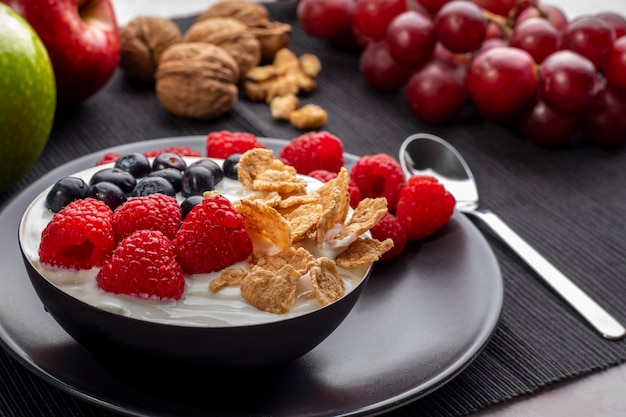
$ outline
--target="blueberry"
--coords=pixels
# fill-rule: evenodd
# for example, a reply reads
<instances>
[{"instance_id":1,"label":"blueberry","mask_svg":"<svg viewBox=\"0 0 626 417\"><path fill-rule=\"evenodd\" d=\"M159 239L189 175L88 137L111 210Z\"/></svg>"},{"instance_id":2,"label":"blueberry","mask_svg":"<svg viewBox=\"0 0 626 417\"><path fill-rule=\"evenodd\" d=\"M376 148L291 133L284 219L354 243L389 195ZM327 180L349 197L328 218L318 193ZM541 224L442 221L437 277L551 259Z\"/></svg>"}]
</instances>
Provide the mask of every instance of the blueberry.
<instances>
[{"instance_id":1,"label":"blueberry","mask_svg":"<svg viewBox=\"0 0 626 417\"><path fill-rule=\"evenodd\" d=\"M199 195L188 196L185 200L181 201L182 218L183 220L196 205L200 204L204 198L203 196Z\"/></svg>"},{"instance_id":2,"label":"blueberry","mask_svg":"<svg viewBox=\"0 0 626 417\"><path fill-rule=\"evenodd\" d=\"M101 181L92 185L89 189L89 197L102 201L113 210L128 200L126 195L119 186L113 183L105 181Z\"/></svg>"},{"instance_id":3,"label":"blueberry","mask_svg":"<svg viewBox=\"0 0 626 417\"><path fill-rule=\"evenodd\" d=\"M181 184L181 193L185 198L194 195L201 195L206 191L210 191L214 189L214 178L211 172L207 169L201 166L196 166L187 168L183 176Z\"/></svg>"},{"instance_id":4,"label":"blueberry","mask_svg":"<svg viewBox=\"0 0 626 417\"><path fill-rule=\"evenodd\" d=\"M104 168L94 174L89 183L90 186L103 181L115 184L126 194L131 193L137 182L136 178L128 172L118 168Z\"/></svg>"},{"instance_id":5,"label":"blueberry","mask_svg":"<svg viewBox=\"0 0 626 417\"><path fill-rule=\"evenodd\" d=\"M132 175L137 179L147 176L152 170L150 162L146 156L141 153L136 152L123 155L116 160L114 167L128 172Z\"/></svg>"},{"instance_id":6,"label":"blueberry","mask_svg":"<svg viewBox=\"0 0 626 417\"><path fill-rule=\"evenodd\" d=\"M226 177L231 179L238 180L238 174L237 165L242 155L242 154L238 153L234 153L236 154L232 154L225 159L222 165L223 172Z\"/></svg>"},{"instance_id":7,"label":"blueberry","mask_svg":"<svg viewBox=\"0 0 626 417\"><path fill-rule=\"evenodd\" d=\"M65 177L58 180L51 188L46 197L45 204L47 208L56 213L68 204L76 200L86 198L89 191L89 186L81 179L77 177Z\"/></svg>"},{"instance_id":8,"label":"blueberry","mask_svg":"<svg viewBox=\"0 0 626 417\"><path fill-rule=\"evenodd\" d=\"M143 178L138 181L135 187L132 191L131 196L135 197L140 196L146 196L152 194L159 193L174 197L176 196L176 191L173 186L171 182L164 178L160 177L153 177L149 176Z\"/></svg>"},{"instance_id":9,"label":"blueberry","mask_svg":"<svg viewBox=\"0 0 626 417\"><path fill-rule=\"evenodd\" d=\"M189 165L189 167L200 166L205 168L210 171L213 177L213 182L214 186L218 184L224 177L224 172L218 163L210 159L203 158L205 159L200 159L196 161Z\"/></svg>"},{"instance_id":10,"label":"blueberry","mask_svg":"<svg viewBox=\"0 0 626 417\"><path fill-rule=\"evenodd\" d=\"M188 167L184 159L180 155L173 153L163 153L155 157L152 166L152 170L155 171L167 168L174 168L183 171Z\"/></svg>"},{"instance_id":11,"label":"blueberry","mask_svg":"<svg viewBox=\"0 0 626 417\"><path fill-rule=\"evenodd\" d=\"M165 179L171 182L174 187L175 191L178 192L181 190L181 184L183 176L183 172L177 169L173 168L165 168L155 171L151 172L147 177L160 177Z\"/></svg>"}]
</instances>

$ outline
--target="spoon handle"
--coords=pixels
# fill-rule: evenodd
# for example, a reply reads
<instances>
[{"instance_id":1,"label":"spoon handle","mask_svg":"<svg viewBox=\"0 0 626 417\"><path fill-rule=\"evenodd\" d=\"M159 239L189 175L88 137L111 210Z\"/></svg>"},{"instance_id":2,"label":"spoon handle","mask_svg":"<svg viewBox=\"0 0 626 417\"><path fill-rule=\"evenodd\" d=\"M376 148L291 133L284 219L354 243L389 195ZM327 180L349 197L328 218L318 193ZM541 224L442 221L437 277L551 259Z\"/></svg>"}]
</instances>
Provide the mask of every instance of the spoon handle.
<instances>
[{"instance_id":1,"label":"spoon handle","mask_svg":"<svg viewBox=\"0 0 626 417\"><path fill-rule=\"evenodd\" d=\"M605 338L614 340L621 339L626 333L626 329L607 312L584 292L557 269L507 225L493 212L483 209L463 211L467 214L473 215L481 220L487 225L505 242L532 268L536 271L541 278L566 301Z\"/></svg>"}]
</instances>

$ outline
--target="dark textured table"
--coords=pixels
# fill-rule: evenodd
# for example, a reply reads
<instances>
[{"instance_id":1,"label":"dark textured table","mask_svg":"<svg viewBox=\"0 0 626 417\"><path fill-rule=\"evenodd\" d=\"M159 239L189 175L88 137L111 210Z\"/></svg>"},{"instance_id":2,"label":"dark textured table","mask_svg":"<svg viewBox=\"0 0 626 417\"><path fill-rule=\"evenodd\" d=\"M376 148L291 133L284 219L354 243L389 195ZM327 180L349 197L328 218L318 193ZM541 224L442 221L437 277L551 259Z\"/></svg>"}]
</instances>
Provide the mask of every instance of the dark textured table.
<instances>
[{"instance_id":1,"label":"dark textured table","mask_svg":"<svg viewBox=\"0 0 626 417\"><path fill-rule=\"evenodd\" d=\"M624 299L626 292L626 231L625 210L626 150L600 148L585 144L563 150L541 149L522 139L508 128L483 122L469 109L455 125L443 127L425 125L411 115L404 103L402 94L383 95L369 90L358 71L358 53L338 50L321 41L309 38L296 27L289 47L296 53L316 53L324 63L318 89L302 101L319 103L329 112L330 118L324 128L342 139L347 152L360 155L382 152L396 155L403 138L417 132L433 133L448 139L464 154L478 181L483 201L568 276L625 324ZM479 356L455 379L430 395L389 413L394 416L459 416L538 391L547 386L622 363L626 358L626 341L608 341L601 338L535 277L533 272L487 230L477 225L486 235L500 264L505 286L504 306L500 322L490 342ZM204 134L216 130L247 131L263 137L290 139L301 134L292 127L272 120L267 106L241 99L234 109L222 118L208 122L192 121L170 115L159 105L152 86L136 85L118 71L104 89L78 108L58 114L49 142L41 158L24 179L0 196L0 203L6 204L31 182L57 166L83 155L122 144L157 138ZM0 416L111 416L113 412L79 399L44 381L20 364L7 349L0 349ZM267 5L273 19L293 23L295 18L294 2ZM178 21L183 29L189 26L191 19Z\"/></svg>"}]
</instances>

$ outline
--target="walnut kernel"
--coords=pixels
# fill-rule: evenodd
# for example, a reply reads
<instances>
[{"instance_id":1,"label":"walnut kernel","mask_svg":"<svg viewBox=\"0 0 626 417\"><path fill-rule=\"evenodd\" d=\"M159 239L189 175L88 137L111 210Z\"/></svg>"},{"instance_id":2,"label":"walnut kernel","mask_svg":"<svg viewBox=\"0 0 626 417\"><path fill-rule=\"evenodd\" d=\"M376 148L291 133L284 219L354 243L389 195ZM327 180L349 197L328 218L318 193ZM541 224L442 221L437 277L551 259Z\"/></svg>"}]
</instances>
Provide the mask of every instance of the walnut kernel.
<instances>
[{"instance_id":1,"label":"walnut kernel","mask_svg":"<svg viewBox=\"0 0 626 417\"><path fill-rule=\"evenodd\" d=\"M180 30L172 21L160 17L144 16L139 16L130 21L127 25L120 29L120 58L119 65L126 73L130 77L143 82L149 82L154 81L154 75L163 51L172 45L181 41L182 37Z\"/></svg>"},{"instance_id":2,"label":"walnut kernel","mask_svg":"<svg viewBox=\"0 0 626 417\"><path fill-rule=\"evenodd\" d=\"M314 104L307 104L299 109L292 111L289 115L289 120L292 125L301 130L310 130L319 128L328 121L328 113L321 107Z\"/></svg>"},{"instance_id":3,"label":"walnut kernel","mask_svg":"<svg viewBox=\"0 0 626 417\"><path fill-rule=\"evenodd\" d=\"M224 49L216 45L205 43L178 43L167 49L162 55L160 64L156 73L156 93L162 105L170 112L179 116L197 119L212 119L220 116L232 109L237 102L238 94L239 67L233 57Z\"/></svg>"}]
</instances>

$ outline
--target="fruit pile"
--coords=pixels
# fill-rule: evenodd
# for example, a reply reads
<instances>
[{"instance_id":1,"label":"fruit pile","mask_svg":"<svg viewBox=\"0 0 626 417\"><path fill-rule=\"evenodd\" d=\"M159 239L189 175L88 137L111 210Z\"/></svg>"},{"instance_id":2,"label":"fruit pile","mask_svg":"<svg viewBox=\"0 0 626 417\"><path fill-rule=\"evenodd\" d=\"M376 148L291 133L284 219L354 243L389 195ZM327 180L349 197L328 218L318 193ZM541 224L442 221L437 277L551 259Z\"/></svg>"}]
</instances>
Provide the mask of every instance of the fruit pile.
<instances>
[{"instance_id":1,"label":"fruit pile","mask_svg":"<svg viewBox=\"0 0 626 417\"><path fill-rule=\"evenodd\" d=\"M360 70L368 85L381 92L403 91L408 107L419 119L432 124L452 123L469 103L489 122L515 127L528 139L540 146L559 147L570 143L579 133L593 143L605 146L617 146L626 142L626 18L616 13L608 12L568 19L562 9L533 0L302 0L297 5L298 22L309 35L330 40L335 44L361 47Z\"/></svg>"}]
</instances>

